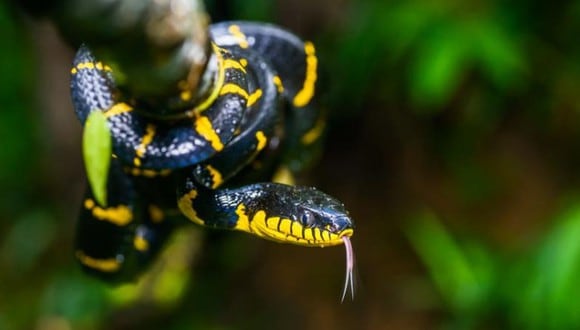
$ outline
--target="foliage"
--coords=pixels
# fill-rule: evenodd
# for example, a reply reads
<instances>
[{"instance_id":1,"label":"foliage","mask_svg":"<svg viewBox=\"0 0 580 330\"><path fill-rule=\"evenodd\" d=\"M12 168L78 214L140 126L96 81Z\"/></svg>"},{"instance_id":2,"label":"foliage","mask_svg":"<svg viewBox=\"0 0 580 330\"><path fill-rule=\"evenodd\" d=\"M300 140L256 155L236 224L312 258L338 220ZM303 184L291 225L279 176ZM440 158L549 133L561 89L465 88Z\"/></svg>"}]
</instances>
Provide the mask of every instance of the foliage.
<instances>
[{"instance_id":1,"label":"foliage","mask_svg":"<svg viewBox=\"0 0 580 330\"><path fill-rule=\"evenodd\" d=\"M38 149L37 142L37 127L38 123L32 110L34 88L33 71L34 65L31 60L30 47L16 23L7 11L3 5L0 9L0 36L9 47L4 46L0 54L0 102L2 106L0 110L0 139L2 147L0 154L0 185L4 188L0 196L0 209L8 211L17 212L23 205L22 201L32 192L32 183L38 179L38 167L39 155L43 151ZM14 173L30 173L21 177L18 181L14 180ZM6 193L14 190L13 194ZM27 134L19 134L24 131ZM34 149L38 152L30 152ZM5 215L10 218L9 214Z\"/></svg>"},{"instance_id":2,"label":"foliage","mask_svg":"<svg viewBox=\"0 0 580 330\"><path fill-rule=\"evenodd\" d=\"M494 279L497 276L494 261L482 247L472 242L468 247L460 247L439 223L430 212L417 217L408 230L408 237L421 258L429 269L429 273L451 312L455 314L461 324L471 324L486 307L487 302Z\"/></svg>"},{"instance_id":3,"label":"foliage","mask_svg":"<svg viewBox=\"0 0 580 330\"><path fill-rule=\"evenodd\" d=\"M465 239L457 243L431 212L416 216L407 232L413 246L428 269L431 277L449 310L454 316L453 321L463 327L481 325L493 314L495 326L531 329L564 329L575 328L580 325L580 313L575 304L576 298L580 291L580 284L577 280L580 276L580 203L576 201L554 219L552 227L535 247L520 255L509 256L499 251L494 251L473 239Z\"/></svg>"},{"instance_id":4,"label":"foliage","mask_svg":"<svg viewBox=\"0 0 580 330\"><path fill-rule=\"evenodd\" d=\"M98 203L103 206L107 206L107 179L110 165L112 150L112 144L111 135L105 115L100 111L92 111L89 115L86 121L83 132L83 153L88 180L94 196Z\"/></svg>"},{"instance_id":5,"label":"foliage","mask_svg":"<svg viewBox=\"0 0 580 330\"><path fill-rule=\"evenodd\" d=\"M576 197L580 183L580 42L580 2L502 1L409 0L314 1L214 0L206 2L214 20L239 19L282 22L315 42L323 72L318 85L329 114L329 138L320 168L308 179L342 198L358 223L353 241L364 288L353 304L340 305L337 296L342 274L331 270L343 257L336 252L258 245L254 240L211 233L206 243L197 232L187 239L179 233L161 268L139 284L112 289L80 273L73 259L74 218L85 178L78 176L74 182L55 176L54 169L81 158L79 154L65 156L52 163L46 155L60 148L51 140L44 100L37 98L36 75L41 69L28 33L29 20L22 20L20 14L0 2L0 33L4 45L0 54L0 264L0 329L78 329L123 328L216 329L301 327L308 328L384 328L390 325L432 329L435 324L458 328L498 328L563 329L580 327L580 314L575 300L580 293L580 203ZM102 170L107 147L94 158L85 155L89 175ZM85 141L92 145L109 140L101 124L94 137ZM420 276L429 289L416 292L408 279ZM61 95L63 107L70 106L69 95ZM440 298L430 305L431 290ZM80 137L72 134L70 139L80 146Z\"/></svg>"}]
</instances>

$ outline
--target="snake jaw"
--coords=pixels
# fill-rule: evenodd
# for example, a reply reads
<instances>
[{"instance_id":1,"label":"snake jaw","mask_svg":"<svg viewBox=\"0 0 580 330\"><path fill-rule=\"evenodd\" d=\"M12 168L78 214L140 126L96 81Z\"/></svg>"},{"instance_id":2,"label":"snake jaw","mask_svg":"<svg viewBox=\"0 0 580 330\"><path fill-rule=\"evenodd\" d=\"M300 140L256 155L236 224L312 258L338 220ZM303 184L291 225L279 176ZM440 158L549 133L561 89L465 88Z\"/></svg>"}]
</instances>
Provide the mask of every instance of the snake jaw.
<instances>
[{"instance_id":1,"label":"snake jaw","mask_svg":"<svg viewBox=\"0 0 580 330\"><path fill-rule=\"evenodd\" d=\"M342 236L348 237L353 234L353 227L344 227L340 230L330 227L315 226L309 227L300 222L289 217L272 216L268 216L264 210L260 210L251 216L247 215L244 208L235 212L238 216L238 224L234 229L248 232L257 236L280 243L288 243L302 246L317 247L328 247L343 244Z\"/></svg>"},{"instance_id":2,"label":"snake jaw","mask_svg":"<svg viewBox=\"0 0 580 330\"><path fill-rule=\"evenodd\" d=\"M281 243L288 243L302 246L313 247L328 247L343 244L342 237L352 236L352 229L347 229L339 233L335 233L331 231L319 228L306 228L298 222L287 219L272 218L269 222L261 214L257 217L254 217L250 223L248 231L260 237ZM288 227L282 226L278 226L278 221L285 221L290 223ZM308 237L304 236L305 232L309 233Z\"/></svg>"},{"instance_id":3,"label":"snake jaw","mask_svg":"<svg viewBox=\"0 0 580 330\"><path fill-rule=\"evenodd\" d=\"M354 280L354 271L355 261L354 252L350 238L355 231L351 228L346 228L337 233L332 233L328 231L329 238L334 236L336 237L329 240L323 240L311 242L305 239L301 236L297 236L293 235L291 230L286 232L275 230L267 225L269 223L264 219L255 219L251 223L252 232L257 235L274 241L285 243L291 243L306 246L318 246L322 247L335 245L344 244L346 255L346 263L345 280L340 302L344 302L345 298L350 290L351 299L354 300L355 289Z\"/></svg>"},{"instance_id":4,"label":"snake jaw","mask_svg":"<svg viewBox=\"0 0 580 330\"><path fill-rule=\"evenodd\" d=\"M355 262L354 257L354 253L350 239L347 235L341 237L345 247L346 253L346 265L345 280L341 298L341 302L343 302L349 290L350 290L351 294L351 299L355 300L354 299L354 292L355 290L353 272L354 274L354 266Z\"/></svg>"}]
</instances>

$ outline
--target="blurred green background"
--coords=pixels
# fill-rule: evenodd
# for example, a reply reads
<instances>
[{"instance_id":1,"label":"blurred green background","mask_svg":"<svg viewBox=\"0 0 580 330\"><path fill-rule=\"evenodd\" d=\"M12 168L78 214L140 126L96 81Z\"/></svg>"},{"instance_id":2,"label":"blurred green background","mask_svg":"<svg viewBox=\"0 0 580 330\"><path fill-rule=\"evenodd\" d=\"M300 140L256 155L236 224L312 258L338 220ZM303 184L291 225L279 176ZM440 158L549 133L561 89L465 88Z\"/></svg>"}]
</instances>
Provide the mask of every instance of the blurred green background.
<instances>
[{"instance_id":1,"label":"blurred green background","mask_svg":"<svg viewBox=\"0 0 580 330\"><path fill-rule=\"evenodd\" d=\"M330 114L325 152L319 164L302 180L344 200L358 226L353 241L357 259L358 285L355 301L339 301L344 272L344 249L309 249L264 242L239 233L218 233L191 227L178 233L157 267L137 286L110 288L82 274L73 260L72 241L75 219L85 184L80 148L80 126L73 115L68 91L69 71L74 51L64 44L49 22L25 16L1 2L0 7L0 297L0 329L66 330L71 329L406 329L444 328L451 329L497 328L580 329L580 170L580 1L485 1L277 0L215 0L206 2L214 20L250 19L277 23L316 43L323 72L320 84L321 101Z\"/></svg>"}]
</instances>

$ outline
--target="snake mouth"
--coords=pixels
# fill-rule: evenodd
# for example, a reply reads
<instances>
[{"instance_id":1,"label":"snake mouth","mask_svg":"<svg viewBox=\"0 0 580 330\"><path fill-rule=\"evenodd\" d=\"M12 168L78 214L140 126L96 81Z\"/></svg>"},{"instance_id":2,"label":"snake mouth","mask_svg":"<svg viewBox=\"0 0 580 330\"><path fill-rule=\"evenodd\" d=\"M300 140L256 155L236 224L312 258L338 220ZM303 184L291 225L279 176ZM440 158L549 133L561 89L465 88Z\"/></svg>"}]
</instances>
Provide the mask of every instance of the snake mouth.
<instances>
[{"instance_id":1,"label":"snake mouth","mask_svg":"<svg viewBox=\"0 0 580 330\"><path fill-rule=\"evenodd\" d=\"M349 228L349 229L342 230L338 235L339 237L340 238L344 240L343 238L347 238L352 236L354 234L354 230Z\"/></svg>"},{"instance_id":2,"label":"snake mouth","mask_svg":"<svg viewBox=\"0 0 580 330\"><path fill-rule=\"evenodd\" d=\"M312 247L316 246L320 247L333 246L342 244L345 246L346 258L346 263L345 280L341 297L342 303L350 291L351 299L354 299L354 293L355 289L354 280L355 261L354 252L350 238L354 233L354 229L350 227L335 232L317 227L308 227L304 226L298 221L276 217L267 219L263 213L262 215L253 218L248 227L237 229L247 231L256 235L276 242L293 244Z\"/></svg>"},{"instance_id":3,"label":"snake mouth","mask_svg":"<svg viewBox=\"0 0 580 330\"><path fill-rule=\"evenodd\" d=\"M353 235L353 229L348 228L338 232L334 232L328 229L316 227L307 227L301 224L299 221L283 218L274 217L261 219L255 217L250 224L251 232L257 235L267 239L282 243L288 243L302 246L315 247L324 247L340 245L344 243L343 239Z\"/></svg>"}]
</instances>

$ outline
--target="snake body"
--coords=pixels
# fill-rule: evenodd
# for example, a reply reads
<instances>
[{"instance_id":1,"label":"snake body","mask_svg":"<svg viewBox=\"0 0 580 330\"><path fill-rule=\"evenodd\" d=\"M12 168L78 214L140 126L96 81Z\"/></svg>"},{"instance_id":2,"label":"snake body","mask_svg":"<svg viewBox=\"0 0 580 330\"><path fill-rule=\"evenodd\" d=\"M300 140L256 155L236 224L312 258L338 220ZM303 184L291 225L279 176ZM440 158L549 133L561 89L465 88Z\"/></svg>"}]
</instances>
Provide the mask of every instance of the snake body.
<instances>
[{"instance_id":1,"label":"snake body","mask_svg":"<svg viewBox=\"0 0 580 330\"><path fill-rule=\"evenodd\" d=\"M117 85L112 67L96 59L87 45L79 48L73 64L71 85L73 105L78 119L84 124L91 111L103 111L112 135L113 151L107 185L107 207L99 205L88 188L82 203L76 238L76 257L86 271L110 281L125 281L139 275L154 258L178 223L173 215L183 215L192 222L206 227L244 231L259 237L278 242L321 247L347 243L354 230L353 222L341 202L315 188L267 182L281 164L295 172L301 170L317 150L324 126L324 116L313 104L318 62L313 45L280 28L271 25L246 22L227 22L211 25L210 30L212 54L204 75L205 93L193 96L186 88L169 100L164 109L152 108L145 103L128 95Z\"/></svg>"}]
</instances>

